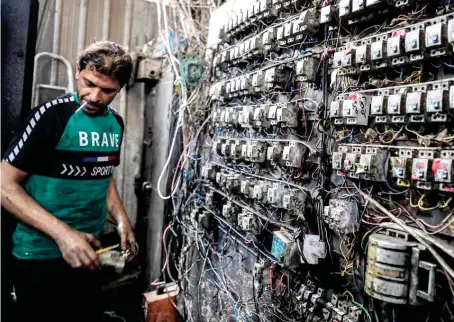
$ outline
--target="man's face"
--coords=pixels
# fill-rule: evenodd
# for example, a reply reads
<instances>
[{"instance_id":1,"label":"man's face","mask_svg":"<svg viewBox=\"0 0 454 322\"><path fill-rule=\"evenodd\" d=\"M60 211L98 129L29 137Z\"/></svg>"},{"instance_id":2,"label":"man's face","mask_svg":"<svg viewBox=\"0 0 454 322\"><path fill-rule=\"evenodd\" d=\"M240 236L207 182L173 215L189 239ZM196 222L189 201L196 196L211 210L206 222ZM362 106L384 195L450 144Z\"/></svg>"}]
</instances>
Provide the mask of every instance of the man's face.
<instances>
[{"instance_id":1,"label":"man's face","mask_svg":"<svg viewBox=\"0 0 454 322\"><path fill-rule=\"evenodd\" d=\"M76 76L79 100L81 104L87 103L82 109L87 113L92 115L102 113L108 104L110 104L117 94L122 89L117 81L110 77L91 70L87 68L81 71L78 63L77 65Z\"/></svg>"}]
</instances>

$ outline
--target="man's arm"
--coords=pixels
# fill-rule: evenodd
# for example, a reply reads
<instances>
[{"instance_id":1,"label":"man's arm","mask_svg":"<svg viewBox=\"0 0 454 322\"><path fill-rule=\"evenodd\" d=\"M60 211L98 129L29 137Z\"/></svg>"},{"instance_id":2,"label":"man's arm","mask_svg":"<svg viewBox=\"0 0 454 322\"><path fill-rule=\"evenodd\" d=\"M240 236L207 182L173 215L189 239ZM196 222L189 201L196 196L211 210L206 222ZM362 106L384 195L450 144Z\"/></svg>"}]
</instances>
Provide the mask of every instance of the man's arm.
<instances>
[{"instance_id":1,"label":"man's arm","mask_svg":"<svg viewBox=\"0 0 454 322\"><path fill-rule=\"evenodd\" d=\"M20 220L32 227L44 233L54 239L60 249L65 260L73 267L80 267L84 266L93 269L100 267L100 262L90 244L91 243L100 246L98 241L92 235L76 231L40 206L23 188L20 184L28 177L27 173L11 165L2 160L1 165L1 201L3 207Z\"/></svg>"},{"instance_id":2,"label":"man's arm","mask_svg":"<svg viewBox=\"0 0 454 322\"><path fill-rule=\"evenodd\" d=\"M109 184L107 196L107 208L109 213L110 213L117 223L118 230L121 238L121 248L124 250L129 248L134 256L136 252L136 242L134 234L129 220L121 200L119 196L116 183L114 178L112 177Z\"/></svg>"}]
</instances>

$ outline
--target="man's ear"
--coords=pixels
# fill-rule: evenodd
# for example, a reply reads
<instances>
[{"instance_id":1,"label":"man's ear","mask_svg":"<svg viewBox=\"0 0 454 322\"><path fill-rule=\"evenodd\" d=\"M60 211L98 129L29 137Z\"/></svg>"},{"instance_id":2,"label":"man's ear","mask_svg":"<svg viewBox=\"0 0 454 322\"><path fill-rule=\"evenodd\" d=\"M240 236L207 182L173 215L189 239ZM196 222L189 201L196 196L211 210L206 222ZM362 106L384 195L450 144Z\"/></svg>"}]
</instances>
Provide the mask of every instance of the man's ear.
<instances>
[{"instance_id":1,"label":"man's ear","mask_svg":"<svg viewBox=\"0 0 454 322\"><path fill-rule=\"evenodd\" d=\"M80 72L80 65L78 61L76 64L76 72L75 76L77 80Z\"/></svg>"}]
</instances>

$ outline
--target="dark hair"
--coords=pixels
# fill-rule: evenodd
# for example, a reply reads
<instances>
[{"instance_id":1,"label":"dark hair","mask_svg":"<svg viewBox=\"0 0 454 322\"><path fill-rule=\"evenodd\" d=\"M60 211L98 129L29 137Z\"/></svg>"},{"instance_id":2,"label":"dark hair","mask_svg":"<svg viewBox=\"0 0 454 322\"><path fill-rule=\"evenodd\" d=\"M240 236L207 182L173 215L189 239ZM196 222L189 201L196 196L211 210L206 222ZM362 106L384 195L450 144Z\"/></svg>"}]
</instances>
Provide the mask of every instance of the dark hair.
<instances>
[{"instance_id":1,"label":"dark hair","mask_svg":"<svg viewBox=\"0 0 454 322\"><path fill-rule=\"evenodd\" d=\"M122 88L129 80L131 76L133 66L131 57L121 45L111 41L98 41L90 45L79 54L78 61L81 71L88 67L89 69L113 78L118 81Z\"/></svg>"}]
</instances>

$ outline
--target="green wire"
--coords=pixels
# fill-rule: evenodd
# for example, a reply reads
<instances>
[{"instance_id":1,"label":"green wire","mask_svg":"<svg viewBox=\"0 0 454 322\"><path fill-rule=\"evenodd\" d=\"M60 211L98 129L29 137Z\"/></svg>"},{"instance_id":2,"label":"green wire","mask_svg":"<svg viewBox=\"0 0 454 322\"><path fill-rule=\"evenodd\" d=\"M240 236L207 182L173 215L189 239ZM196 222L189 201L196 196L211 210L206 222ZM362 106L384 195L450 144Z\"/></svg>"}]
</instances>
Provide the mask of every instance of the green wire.
<instances>
[{"instance_id":1,"label":"green wire","mask_svg":"<svg viewBox=\"0 0 454 322\"><path fill-rule=\"evenodd\" d=\"M372 322L372 319L370 315L366 309L365 309L363 305L359 303L352 300L353 304L357 305L359 307L364 311L368 318L370 322Z\"/></svg>"}]
</instances>

